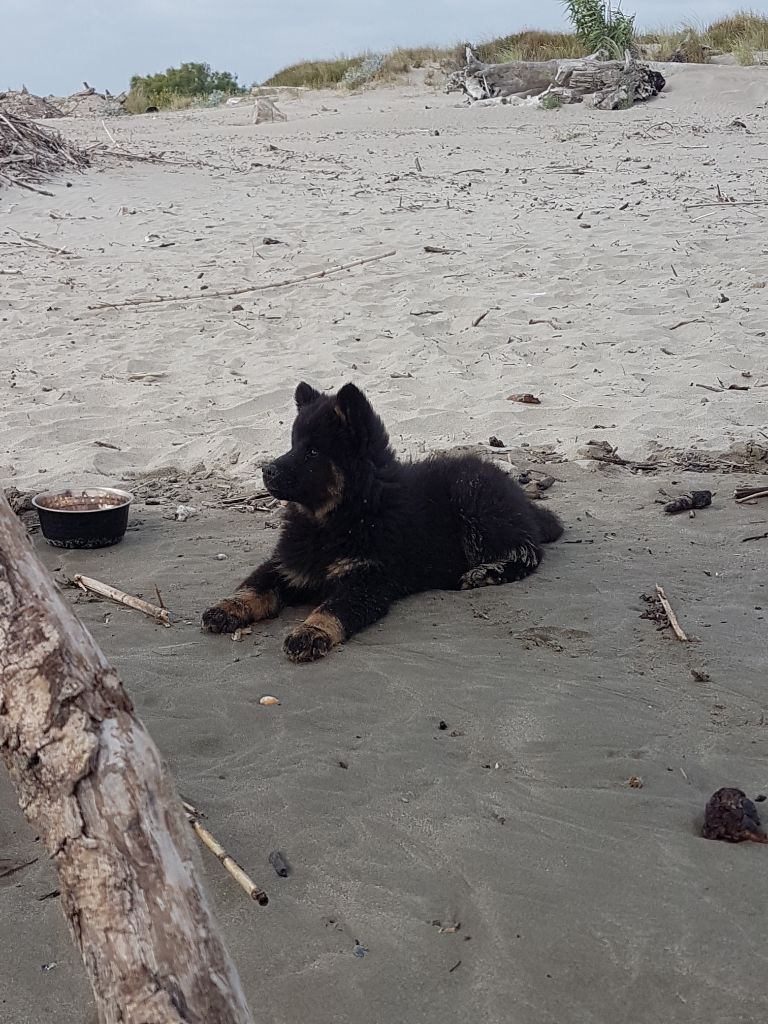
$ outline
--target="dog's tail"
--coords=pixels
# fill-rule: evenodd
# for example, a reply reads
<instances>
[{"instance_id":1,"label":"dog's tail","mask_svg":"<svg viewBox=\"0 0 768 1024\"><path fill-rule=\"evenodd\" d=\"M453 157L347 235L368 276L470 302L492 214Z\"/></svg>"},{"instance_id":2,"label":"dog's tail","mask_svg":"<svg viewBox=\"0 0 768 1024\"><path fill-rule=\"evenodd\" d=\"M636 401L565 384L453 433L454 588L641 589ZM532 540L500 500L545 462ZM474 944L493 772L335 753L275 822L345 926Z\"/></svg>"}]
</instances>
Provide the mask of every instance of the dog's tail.
<instances>
[{"instance_id":1,"label":"dog's tail","mask_svg":"<svg viewBox=\"0 0 768 1024\"><path fill-rule=\"evenodd\" d=\"M542 543L547 543L555 541L561 536L564 531L563 525L558 517L550 510L536 503L533 507L535 518L540 531L540 539Z\"/></svg>"}]
</instances>

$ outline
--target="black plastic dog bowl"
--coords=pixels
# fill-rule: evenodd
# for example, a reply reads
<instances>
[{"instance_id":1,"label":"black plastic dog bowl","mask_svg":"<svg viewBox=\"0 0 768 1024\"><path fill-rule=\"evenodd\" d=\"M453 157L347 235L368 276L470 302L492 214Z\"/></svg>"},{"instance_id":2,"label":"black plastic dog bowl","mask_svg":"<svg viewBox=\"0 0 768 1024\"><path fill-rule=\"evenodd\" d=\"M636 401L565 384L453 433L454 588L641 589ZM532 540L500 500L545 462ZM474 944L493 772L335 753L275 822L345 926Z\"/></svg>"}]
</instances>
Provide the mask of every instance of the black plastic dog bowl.
<instances>
[{"instance_id":1,"label":"black plastic dog bowl","mask_svg":"<svg viewBox=\"0 0 768 1024\"><path fill-rule=\"evenodd\" d=\"M43 536L53 546L67 548L99 548L119 543L125 535L133 495L125 491L112 488L88 488L78 492L70 490L37 494L32 503L37 510Z\"/></svg>"}]
</instances>

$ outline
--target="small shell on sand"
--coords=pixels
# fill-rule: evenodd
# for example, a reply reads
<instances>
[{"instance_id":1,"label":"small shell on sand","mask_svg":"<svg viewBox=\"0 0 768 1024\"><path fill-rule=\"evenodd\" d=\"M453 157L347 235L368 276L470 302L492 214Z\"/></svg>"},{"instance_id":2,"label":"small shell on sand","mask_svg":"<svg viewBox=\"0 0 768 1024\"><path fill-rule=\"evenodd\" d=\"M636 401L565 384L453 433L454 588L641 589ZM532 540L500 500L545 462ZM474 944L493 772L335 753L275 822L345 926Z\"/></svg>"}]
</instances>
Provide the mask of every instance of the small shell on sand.
<instances>
[{"instance_id":1,"label":"small shell on sand","mask_svg":"<svg viewBox=\"0 0 768 1024\"><path fill-rule=\"evenodd\" d=\"M279 705L281 702L276 696L266 695L261 697L259 701L260 705Z\"/></svg>"}]
</instances>

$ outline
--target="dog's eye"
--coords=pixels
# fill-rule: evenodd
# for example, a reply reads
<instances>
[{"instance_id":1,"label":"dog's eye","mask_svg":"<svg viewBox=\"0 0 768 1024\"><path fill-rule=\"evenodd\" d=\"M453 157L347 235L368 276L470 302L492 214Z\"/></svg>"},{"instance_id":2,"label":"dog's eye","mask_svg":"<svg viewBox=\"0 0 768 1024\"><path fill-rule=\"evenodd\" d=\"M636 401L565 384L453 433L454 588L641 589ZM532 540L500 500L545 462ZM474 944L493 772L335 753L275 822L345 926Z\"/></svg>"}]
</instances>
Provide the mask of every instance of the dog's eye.
<instances>
[{"instance_id":1,"label":"dog's eye","mask_svg":"<svg viewBox=\"0 0 768 1024\"><path fill-rule=\"evenodd\" d=\"M308 448L306 452L306 459L312 459L317 457L319 453L315 448Z\"/></svg>"}]
</instances>

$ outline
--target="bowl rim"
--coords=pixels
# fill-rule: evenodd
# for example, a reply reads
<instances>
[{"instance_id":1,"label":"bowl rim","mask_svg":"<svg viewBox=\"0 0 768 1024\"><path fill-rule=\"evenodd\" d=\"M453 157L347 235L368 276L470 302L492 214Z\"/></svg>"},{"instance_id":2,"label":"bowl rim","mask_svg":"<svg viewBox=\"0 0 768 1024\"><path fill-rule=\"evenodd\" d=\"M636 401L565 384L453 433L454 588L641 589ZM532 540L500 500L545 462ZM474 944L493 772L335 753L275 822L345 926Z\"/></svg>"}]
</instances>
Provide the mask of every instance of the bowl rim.
<instances>
[{"instance_id":1,"label":"bowl rim","mask_svg":"<svg viewBox=\"0 0 768 1024\"><path fill-rule=\"evenodd\" d=\"M119 488L103 487L82 487L78 493L88 496L110 495L125 499L118 504L101 508L83 509L74 509L54 508L40 503L41 499L77 494L77 488L71 487L59 490L40 492L32 498L32 504L37 510L53 514L78 515L111 512L128 506L133 502L135 497L132 493Z\"/></svg>"}]
</instances>

